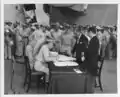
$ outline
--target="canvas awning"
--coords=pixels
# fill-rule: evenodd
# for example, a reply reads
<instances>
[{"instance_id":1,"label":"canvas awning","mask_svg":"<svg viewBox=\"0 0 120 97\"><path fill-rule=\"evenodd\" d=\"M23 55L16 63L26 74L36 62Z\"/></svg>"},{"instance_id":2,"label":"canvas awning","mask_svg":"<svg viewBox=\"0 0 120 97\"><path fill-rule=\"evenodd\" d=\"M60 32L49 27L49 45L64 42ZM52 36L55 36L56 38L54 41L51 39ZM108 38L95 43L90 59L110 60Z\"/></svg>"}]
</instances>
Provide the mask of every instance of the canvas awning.
<instances>
[{"instance_id":1,"label":"canvas awning","mask_svg":"<svg viewBox=\"0 0 120 97\"><path fill-rule=\"evenodd\" d=\"M83 10L87 9L88 4L51 4L52 6L57 7L67 7L73 10L78 11L85 11Z\"/></svg>"},{"instance_id":2,"label":"canvas awning","mask_svg":"<svg viewBox=\"0 0 120 97\"><path fill-rule=\"evenodd\" d=\"M64 14L61 12L62 11L56 8L51 9L53 10L52 13L51 18L52 22L57 22L55 21L63 22L67 22L72 24L76 23L75 24L85 25L87 24L87 25L91 24L102 25L112 25L117 24L117 20L118 16L117 12L118 10L118 5L116 4L89 4L87 10L87 14L83 16L79 14L75 14L77 15L75 16L74 17L72 13L70 16L68 11L65 12L63 12L67 14Z\"/></svg>"}]
</instances>

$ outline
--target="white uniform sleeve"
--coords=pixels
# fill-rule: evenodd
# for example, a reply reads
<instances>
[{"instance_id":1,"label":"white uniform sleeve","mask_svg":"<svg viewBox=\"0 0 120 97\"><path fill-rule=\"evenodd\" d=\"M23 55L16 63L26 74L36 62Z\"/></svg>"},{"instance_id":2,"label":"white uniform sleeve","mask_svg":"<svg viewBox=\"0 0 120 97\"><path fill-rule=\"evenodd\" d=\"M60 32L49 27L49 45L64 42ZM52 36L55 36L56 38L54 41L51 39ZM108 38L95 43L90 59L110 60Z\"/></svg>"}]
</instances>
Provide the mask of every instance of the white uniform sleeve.
<instances>
[{"instance_id":1,"label":"white uniform sleeve","mask_svg":"<svg viewBox=\"0 0 120 97\"><path fill-rule=\"evenodd\" d=\"M33 55L35 56L38 52L42 46L45 40L43 37L42 39L38 40L34 48Z\"/></svg>"},{"instance_id":2,"label":"white uniform sleeve","mask_svg":"<svg viewBox=\"0 0 120 97\"><path fill-rule=\"evenodd\" d=\"M56 58L54 57L49 56L50 52L48 48L45 46L44 46L43 50L43 54L45 62L54 61L56 61Z\"/></svg>"},{"instance_id":3,"label":"white uniform sleeve","mask_svg":"<svg viewBox=\"0 0 120 97\"><path fill-rule=\"evenodd\" d=\"M31 46L27 46L26 49L26 54L28 57L30 64L31 70L33 68L34 62L32 51L32 50Z\"/></svg>"},{"instance_id":4,"label":"white uniform sleeve","mask_svg":"<svg viewBox=\"0 0 120 97\"><path fill-rule=\"evenodd\" d=\"M29 46L27 46L26 49L26 54L30 60L31 58L32 60L32 48Z\"/></svg>"},{"instance_id":5,"label":"white uniform sleeve","mask_svg":"<svg viewBox=\"0 0 120 97\"><path fill-rule=\"evenodd\" d=\"M49 49L45 46L44 45L43 52L43 53L45 61L51 61L49 57Z\"/></svg>"}]
</instances>

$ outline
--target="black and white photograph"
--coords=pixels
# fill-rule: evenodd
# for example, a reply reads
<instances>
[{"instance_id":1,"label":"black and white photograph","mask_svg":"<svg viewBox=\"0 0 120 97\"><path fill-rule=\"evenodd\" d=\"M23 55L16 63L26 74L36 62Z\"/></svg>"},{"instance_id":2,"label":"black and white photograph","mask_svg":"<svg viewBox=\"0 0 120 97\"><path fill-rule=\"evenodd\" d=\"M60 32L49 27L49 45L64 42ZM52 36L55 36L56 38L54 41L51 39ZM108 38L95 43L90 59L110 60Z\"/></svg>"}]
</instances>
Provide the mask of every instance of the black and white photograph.
<instances>
[{"instance_id":1,"label":"black and white photograph","mask_svg":"<svg viewBox=\"0 0 120 97\"><path fill-rule=\"evenodd\" d=\"M4 33L4 67L4 95L35 94L83 94L118 94L117 69L117 51L118 15L118 4L111 4L107 3L103 4L76 3L72 4L67 3L42 3L34 3L12 4L4 4L3 12L4 12L4 21L3 25Z\"/></svg>"}]
</instances>

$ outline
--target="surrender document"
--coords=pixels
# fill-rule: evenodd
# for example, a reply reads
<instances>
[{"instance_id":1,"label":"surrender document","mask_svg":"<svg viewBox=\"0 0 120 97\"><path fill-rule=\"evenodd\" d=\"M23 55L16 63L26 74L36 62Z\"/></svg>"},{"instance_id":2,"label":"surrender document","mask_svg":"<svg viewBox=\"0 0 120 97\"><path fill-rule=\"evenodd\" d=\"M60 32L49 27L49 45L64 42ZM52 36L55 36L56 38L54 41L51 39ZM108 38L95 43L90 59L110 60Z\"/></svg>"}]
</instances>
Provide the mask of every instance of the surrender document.
<instances>
[{"instance_id":1,"label":"surrender document","mask_svg":"<svg viewBox=\"0 0 120 97\"><path fill-rule=\"evenodd\" d=\"M76 60L76 58L70 57L63 55L59 55L58 57L58 61L72 61Z\"/></svg>"},{"instance_id":2,"label":"surrender document","mask_svg":"<svg viewBox=\"0 0 120 97\"><path fill-rule=\"evenodd\" d=\"M53 63L56 64L54 65L59 67L66 66L78 66L78 63L70 61L62 62L56 61L58 62Z\"/></svg>"}]
</instances>

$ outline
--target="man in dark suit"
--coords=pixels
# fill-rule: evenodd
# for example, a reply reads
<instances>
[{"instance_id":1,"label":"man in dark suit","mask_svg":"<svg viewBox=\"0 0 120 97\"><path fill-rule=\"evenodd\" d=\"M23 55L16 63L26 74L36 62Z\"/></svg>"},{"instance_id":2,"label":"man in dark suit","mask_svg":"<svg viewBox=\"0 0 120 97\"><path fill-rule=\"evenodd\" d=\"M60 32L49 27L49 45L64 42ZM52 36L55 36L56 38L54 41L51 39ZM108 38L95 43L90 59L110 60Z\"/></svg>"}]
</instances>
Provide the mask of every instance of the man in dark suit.
<instances>
[{"instance_id":1,"label":"man in dark suit","mask_svg":"<svg viewBox=\"0 0 120 97\"><path fill-rule=\"evenodd\" d=\"M73 47L72 54L74 55L75 52L76 54L76 60L78 64L79 64L82 69L83 69L83 67L81 63L83 63L83 62L86 56L86 52L88 45L88 38L83 34L82 33L81 28L78 28L77 30L77 34L75 46ZM82 59L83 57L84 59Z\"/></svg>"},{"instance_id":2,"label":"man in dark suit","mask_svg":"<svg viewBox=\"0 0 120 97\"><path fill-rule=\"evenodd\" d=\"M94 91L95 76L97 75L98 61L99 47L99 41L96 35L96 28L94 27L90 27L88 30L88 35L91 39L89 43L86 56L87 56L85 61L84 64L85 68L88 73L87 78L87 91L85 92L89 93L93 93Z\"/></svg>"},{"instance_id":3,"label":"man in dark suit","mask_svg":"<svg viewBox=\"0 0 120 97\"><path fill-rule=\"evenodd\" d=\"M87 57L86 58L86 62L89 64L86 64L86 68L94 77L96 75L97 71L98 56L99 52L99 41L96 35L96 28L94 27L90 27L88 30L88 35L91 39L89 43L86 55Z\"/></svg>"}]
</instances>

